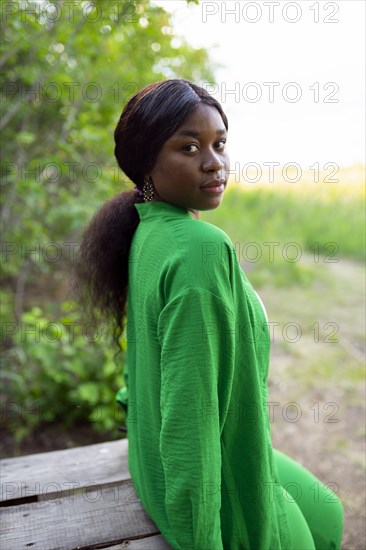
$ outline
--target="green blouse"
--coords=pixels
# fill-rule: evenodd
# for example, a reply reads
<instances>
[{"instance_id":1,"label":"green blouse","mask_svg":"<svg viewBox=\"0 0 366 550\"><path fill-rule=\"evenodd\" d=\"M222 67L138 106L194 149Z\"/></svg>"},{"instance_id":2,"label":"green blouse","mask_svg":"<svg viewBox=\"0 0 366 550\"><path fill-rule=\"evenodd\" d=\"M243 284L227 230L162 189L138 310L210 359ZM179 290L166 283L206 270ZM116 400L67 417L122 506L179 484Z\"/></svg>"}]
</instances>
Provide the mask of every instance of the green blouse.
<instances>
[{"instance_id":1,"label":"green blouse","mask_svg":"<svg viewBox=\"0 0 366 550\"><path fill-rule=\"evenodd\" d=\"M270 340L266 317L259 299L240 266L233 243L224 231L213 225L195 218L190 211L166 202L135 203L140 220L132 240L129 258L129 280L127 304L127 357L124 374L126 385L116 396L117 401L127 408L128 464L135 490L146 511L170 546L176 550L288 550L292 548L291 534L273 454L267 405Z\"/></svg>"}]
</instances>

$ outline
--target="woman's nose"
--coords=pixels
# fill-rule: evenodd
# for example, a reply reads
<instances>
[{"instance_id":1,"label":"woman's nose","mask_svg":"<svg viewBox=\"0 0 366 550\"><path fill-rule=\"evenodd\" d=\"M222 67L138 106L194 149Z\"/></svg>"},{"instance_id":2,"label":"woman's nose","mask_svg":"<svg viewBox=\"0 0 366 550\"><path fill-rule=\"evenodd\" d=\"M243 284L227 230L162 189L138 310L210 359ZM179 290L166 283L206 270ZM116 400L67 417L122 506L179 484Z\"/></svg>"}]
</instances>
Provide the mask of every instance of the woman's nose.
<instances>
[{"instance_id":1,"label":"woman's nose","mask_svg":"<svg viewBox=\"0 0 366 550\"><path fill-rule=\"evenodd\" d=\"M204 162L203 161L202 167L203 171L217 171L221 170L224 166L224 164L220 159L216 158L213 158L209 160Z\"/></svg>"}]
</instances>

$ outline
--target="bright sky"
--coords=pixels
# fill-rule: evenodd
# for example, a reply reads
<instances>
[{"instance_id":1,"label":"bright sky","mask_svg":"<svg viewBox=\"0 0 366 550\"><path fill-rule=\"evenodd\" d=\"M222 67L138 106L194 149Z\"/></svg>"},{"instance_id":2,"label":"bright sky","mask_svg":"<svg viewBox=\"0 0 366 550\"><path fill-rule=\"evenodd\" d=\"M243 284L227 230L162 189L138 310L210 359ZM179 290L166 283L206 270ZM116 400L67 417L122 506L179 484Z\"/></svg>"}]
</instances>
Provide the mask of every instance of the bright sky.
<instances>
[{"instance_id":1,"label":"bright sky","mask_svg":"<svg viewBox=\"0 0 366 550\"><path fill-rule=\"evenodd\" d=\"M232 166L241 171L249 163L256 163L265 168L264 163L297 163L304 171L318 162L321 169L326 163L334 163L339 166L365 162L365 2L361 0L339 0L335 2L304 0L290 2L285 0L269 1L219 1L201 0L199 5L187 4L185 0L153 0L174 15L172 20L176 34L184 37L193 46L206 48L214 61L223 65L216 72L216 82L208 88L208 83L196 81L220 101L229 119L229 136L228 145Z\"/></svg>"}]
</instances>

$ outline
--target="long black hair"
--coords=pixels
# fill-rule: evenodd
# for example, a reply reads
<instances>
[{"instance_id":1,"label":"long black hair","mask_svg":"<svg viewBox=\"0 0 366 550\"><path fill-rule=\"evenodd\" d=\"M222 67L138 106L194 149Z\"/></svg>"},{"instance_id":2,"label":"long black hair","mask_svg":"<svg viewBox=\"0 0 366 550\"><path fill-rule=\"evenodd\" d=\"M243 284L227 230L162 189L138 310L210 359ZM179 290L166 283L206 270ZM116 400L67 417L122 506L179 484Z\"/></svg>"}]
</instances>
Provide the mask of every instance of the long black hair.
<instances>
[{"instance_id":1,"label":"long black hair","mask_svg":"<svg viewBox=\"0 0 366 550\"><path fill-rule=\"evenodd\" d=\"M92 318L96 319L95 312L103 314L103 319L113 321L113 339L120 349L119 337L123 333L126 310L128 279L128 256L133 235L139 222L139 217L134 204L144 200L140 198L137 189L122 192L109 200L96 212L83 234L74 265L74 289L84 311L88 311ZM133 183L142 189L144 177L153 167L159 152L165 142L183 123L187 116L193 112L200 103L213 106L218 110L227 130L228 122L219 102L204 89L185 79L169 79L148 85L137 92L125 105L114 132L115 147L114 152L119 166Z\"/></svg>"}]
</instances>

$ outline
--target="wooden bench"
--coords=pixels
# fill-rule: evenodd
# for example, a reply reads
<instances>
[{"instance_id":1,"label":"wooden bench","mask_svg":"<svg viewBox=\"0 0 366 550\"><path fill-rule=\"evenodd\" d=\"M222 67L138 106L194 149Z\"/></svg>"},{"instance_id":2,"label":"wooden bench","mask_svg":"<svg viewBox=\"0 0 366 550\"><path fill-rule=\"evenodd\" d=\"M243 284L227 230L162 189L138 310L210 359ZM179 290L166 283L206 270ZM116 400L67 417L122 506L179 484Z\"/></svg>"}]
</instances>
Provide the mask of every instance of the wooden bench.
<instances>
[{"instance_id":1,"label":"wooden bench","mask_svg":"<svg viewBox=\"0 0 366 550\"><path fill-rule=\"evenodd\" d=\"M75 448L0 460L1 492L1 517L0 546L2 550L56 550L105 548L116 550L126 549L133 550L166 550L171 548L165 541L156 526L146 513L134 490L127 464L128 439Z\"/></svg>"}]
</instances>

